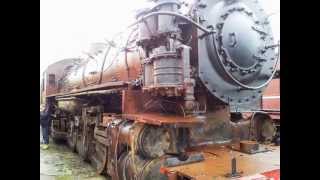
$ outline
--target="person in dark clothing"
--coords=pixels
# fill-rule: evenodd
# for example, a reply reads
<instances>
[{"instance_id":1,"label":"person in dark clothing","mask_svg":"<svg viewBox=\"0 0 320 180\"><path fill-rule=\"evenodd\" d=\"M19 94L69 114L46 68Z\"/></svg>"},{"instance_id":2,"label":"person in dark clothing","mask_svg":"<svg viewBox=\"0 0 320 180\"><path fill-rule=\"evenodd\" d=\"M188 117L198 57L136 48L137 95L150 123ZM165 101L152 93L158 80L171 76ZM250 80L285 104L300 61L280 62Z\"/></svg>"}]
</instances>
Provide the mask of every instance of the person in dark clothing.
<instances>
[{"instance_id":1,"label":"person in dark clothing","mask_svg":"<svg viewBox=\"0 0 320 180\"><path fill-rule=\"evenodd\" d=\"M53 108L51 103L48 99L44 110L42 111L40 111L40 123L42 132L43 140L43 145L40 146L44 149L48 149L49 139L49 130L51 123L51 116Z\"/></svg>"}]
</instances>

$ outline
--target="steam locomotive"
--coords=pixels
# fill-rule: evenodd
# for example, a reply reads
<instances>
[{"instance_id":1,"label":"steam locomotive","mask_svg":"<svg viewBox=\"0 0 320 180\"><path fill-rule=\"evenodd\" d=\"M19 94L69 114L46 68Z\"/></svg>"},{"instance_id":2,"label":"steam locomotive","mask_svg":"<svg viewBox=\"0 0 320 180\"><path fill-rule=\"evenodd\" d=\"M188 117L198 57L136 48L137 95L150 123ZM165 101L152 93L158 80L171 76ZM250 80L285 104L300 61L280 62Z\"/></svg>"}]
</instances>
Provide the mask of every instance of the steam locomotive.
<instances>
[{"instance_id":1,"label":"steam locomotive","mask_svg":"<svg viewBox=\"0 0 320 180\"><path fill-rule=\"evenodd\" d=\"M153 0L148 7L140 9L136 15L136 22L130 25L126 31L119 33L111 40L101 43L94 43L85 57L66 59L50 65L43 74L41 90L41 102L46 103L49 98L55 107L50 135L55 139L66 139L70 148L79 153L82 158L89 161L99 173L105 174L116 180L133 179L167 179L170 178L158 170L168 164L170 159L175 158L175 162L180 165L201 157L191 153L193 148L226 145L243 140L265 141L271 139L275 131L271 123L266 119L260 122L234 121L234 114L259 110L262 93L273 77L279 60L279 43L274 41L267 16L256 0L198 0L190 4L174 0ZM184 13L180 12L183 5L189 10Z\"/></svg>"}]
</instances>

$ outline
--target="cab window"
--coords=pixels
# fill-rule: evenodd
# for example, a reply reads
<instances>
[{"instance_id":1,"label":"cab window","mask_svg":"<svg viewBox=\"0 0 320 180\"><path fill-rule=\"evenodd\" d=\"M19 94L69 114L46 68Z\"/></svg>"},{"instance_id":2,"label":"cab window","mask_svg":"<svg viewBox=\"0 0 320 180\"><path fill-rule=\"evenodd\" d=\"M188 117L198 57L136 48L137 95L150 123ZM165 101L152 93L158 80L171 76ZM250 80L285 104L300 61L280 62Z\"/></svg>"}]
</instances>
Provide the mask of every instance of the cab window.
<instances>
[{"instance_id":1,"label":"cab window","mask_svg":"<svg viewBox=\"0 0 320 180\"><path fill-rule=\"evenodd\" d=\"M54 86L55 86L56 83L55 76L54 74L49 74L49 78L48 81L49 85Z\"/></svg>"}]
</instances>

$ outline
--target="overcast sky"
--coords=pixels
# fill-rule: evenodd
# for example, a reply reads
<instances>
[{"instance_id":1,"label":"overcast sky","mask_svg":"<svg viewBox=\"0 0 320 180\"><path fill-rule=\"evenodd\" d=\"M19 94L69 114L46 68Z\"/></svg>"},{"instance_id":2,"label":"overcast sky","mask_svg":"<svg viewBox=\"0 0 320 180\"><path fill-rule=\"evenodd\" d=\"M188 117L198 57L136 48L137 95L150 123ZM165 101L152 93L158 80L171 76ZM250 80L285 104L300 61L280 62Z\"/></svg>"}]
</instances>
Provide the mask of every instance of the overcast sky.
<instances>
[{"instance_id":1,"label":"overcast sky","mask_svg":"<svg viewBox=\"0 0 320 180\"><path fill-rule=\"evenodd\" d=\"M102 41L106 38L111 37L116 33L128 25L133 19L133 11L142 6L140 5L146 1L144 0L40 0L40 74L50 64L65 58L78 57L89 47L90 43ZM280 0L260 0L268 14L277 13L277 14L271 17L271 22L275 36L275 39L279 39L280 35Z\"/></svg>"}]
</instances>

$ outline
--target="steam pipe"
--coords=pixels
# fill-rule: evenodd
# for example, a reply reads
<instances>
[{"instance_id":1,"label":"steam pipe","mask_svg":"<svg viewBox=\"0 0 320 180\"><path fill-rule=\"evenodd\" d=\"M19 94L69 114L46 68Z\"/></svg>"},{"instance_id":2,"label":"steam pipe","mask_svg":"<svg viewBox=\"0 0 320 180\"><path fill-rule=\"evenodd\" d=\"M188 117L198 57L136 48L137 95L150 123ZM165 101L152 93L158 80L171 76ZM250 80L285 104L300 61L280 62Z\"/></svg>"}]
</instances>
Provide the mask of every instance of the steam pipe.
<instances>
[{"instance_id":1,"label":"steam pipe","mask_svg":"<svg viewBox=\"0 0 320 180\"><path fill-rule=\"evenodd\" d=\"M153 12L146 15L141 18L132 24L127 27L129 28L152 16L161 15L166 15L175 16L185 20L189 22L204 32L209 34L210 33L213 31L209 30L206 28L202 26L196 22L189 18L180 14L167 11L161 11L157 12Z\"/></svg>"}]
</instances>

